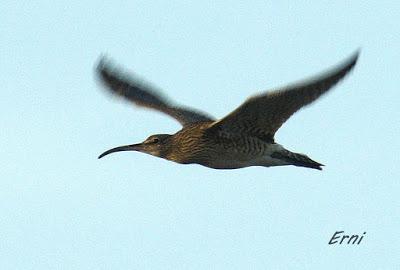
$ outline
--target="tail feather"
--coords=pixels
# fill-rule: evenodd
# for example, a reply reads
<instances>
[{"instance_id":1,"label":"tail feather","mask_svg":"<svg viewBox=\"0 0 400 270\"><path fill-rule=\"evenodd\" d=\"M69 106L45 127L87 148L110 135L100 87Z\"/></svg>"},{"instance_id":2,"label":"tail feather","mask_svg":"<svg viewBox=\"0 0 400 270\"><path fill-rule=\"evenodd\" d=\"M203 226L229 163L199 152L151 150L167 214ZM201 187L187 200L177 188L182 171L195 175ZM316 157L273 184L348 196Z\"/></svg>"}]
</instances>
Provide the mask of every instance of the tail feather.
<instances>
[{"instance_id":1,"label":"tail feather","mask_svg":"<svg viewBox=\"0 0 400 270\"><path fill-rule=\"evenodd\" d=\"M291 165L316 169L321 170L324 165L315 161L311 159L307 156L303 154L295 153L286 150L284 151L274 152L271 156L271 157L283 160L287 162Z\"/></svg>"}]
</instances>

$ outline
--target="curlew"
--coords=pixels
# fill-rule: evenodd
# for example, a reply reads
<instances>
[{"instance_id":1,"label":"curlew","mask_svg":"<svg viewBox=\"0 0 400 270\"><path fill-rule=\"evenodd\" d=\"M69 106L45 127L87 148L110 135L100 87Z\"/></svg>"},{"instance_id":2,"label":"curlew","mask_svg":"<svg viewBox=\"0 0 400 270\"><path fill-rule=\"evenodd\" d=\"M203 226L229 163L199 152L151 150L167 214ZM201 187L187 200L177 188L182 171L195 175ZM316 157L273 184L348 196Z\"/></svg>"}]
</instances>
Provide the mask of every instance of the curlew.
<instances>
[{"instance_id":1,"label":"curlew","mask_svg":"<svg viewBox=\"0 0 400 270\"><path fill-rule=\"evenodd\" d=\"M311 159L306 155L292 152L275 142L274 137L276 132L288 118L301 108L311 103L329 90L352 70L356 63L359 55L358 51L342 63L323 73L310 79L251 97L241 105L222 119L216 120L206 114L190 108L179 106L168 101L164 98L152 87L122 72L111 65L103 57L98 66L97 71L102 82L111 92L125 98L139 106L157 110L174 118L184 127L175 134L159 134L151 136L141 143L119 146L106 151L99 156L99 159L111 153L122 151L138 151L179 163L184 164L190 164L194 163L217 169L233 169L254 166L262 166L266 167L275 166L291 165L321 170L324 165Z\"/></svg>"}]
</instances>

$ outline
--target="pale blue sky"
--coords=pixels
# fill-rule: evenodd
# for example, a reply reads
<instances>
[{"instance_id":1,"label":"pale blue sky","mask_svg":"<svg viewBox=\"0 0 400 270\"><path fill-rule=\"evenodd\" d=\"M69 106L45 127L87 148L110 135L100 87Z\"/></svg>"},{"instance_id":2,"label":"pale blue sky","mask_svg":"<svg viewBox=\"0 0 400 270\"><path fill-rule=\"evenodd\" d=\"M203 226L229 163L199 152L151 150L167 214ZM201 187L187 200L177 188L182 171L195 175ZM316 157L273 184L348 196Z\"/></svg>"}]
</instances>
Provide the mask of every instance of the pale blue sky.
<instances>
[{"instance_id":1,"label":"pale blue sky","mask_svg":"<svg viewBox=\"0 0 400 270\"><path fill-rule=\"evenodd\" d=\"M400 6L398 1L252 1L10 1L0 2L0 83L1 130L0 135L1 175L0 188L0 269L340 269L395 269L400 267L399 168L400 34L399 30ZM326 96L288 121L277 134L276 140L291 150L304 153L327 166L321 171L292 167L263 168L258 167L227 171L214 170L195 165L181 165L138 153L119 153L97 161L98 154L113 146L138 142L154 133L175 133L180 127L176 121L158 113L139 109L102 91L95 79L94 68L101 54L107 54L117 63L161 88L172 99L222 117L236 107L249 95L311 76L342 61L361 46L362 52L354 72ZM360 246L328 246L329 239L336 230L366 235Z\"/></svg>"}]
</instances>

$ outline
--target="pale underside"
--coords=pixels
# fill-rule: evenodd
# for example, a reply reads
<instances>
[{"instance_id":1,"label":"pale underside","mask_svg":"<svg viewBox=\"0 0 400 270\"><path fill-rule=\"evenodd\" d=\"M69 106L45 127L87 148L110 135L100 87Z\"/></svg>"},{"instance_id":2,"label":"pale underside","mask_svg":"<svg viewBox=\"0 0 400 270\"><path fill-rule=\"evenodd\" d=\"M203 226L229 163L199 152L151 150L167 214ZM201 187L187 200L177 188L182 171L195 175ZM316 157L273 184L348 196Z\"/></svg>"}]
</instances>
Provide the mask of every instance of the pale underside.
<instances>
[{"instance_id":1,"label":"pale underside","mask_svg":"<svg viewBox=\"0 0 400 270\"><path fill-rule=\"evenodd\" d=\"M220 147L215 149L216 150L214 154L212 159L199 160L199 162L194 162L205 166L214 168L219 169L232 169L248 167L253 166L262 166L267 167L276 166L289 165L290 163L284 160L271 157L272 154L279 151L284 150L284 148L280 145L275 143L273 144L265 143L259 140L258 144L262 147L262 151L253 152L243 151L245 149L235 148L221 149ZM256 138L253 140L258 140Z\"/></svg>"}]
</instances>

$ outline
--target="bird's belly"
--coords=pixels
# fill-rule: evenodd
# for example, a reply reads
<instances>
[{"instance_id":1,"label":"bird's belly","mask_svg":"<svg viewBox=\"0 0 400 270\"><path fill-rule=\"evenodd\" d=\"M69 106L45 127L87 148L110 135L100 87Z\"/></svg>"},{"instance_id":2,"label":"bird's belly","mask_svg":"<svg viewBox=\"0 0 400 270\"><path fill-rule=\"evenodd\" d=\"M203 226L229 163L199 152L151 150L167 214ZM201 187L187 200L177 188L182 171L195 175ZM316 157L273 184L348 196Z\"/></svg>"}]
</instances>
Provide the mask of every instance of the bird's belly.
<instances>
[{"instance_id":1,"label":"bird's belly","mask_svg":"<svg viewBox=\"0 0 400 270\"><path fill-rule=\"evenodd\" d=\"M264 167L275 166L286 165L287 163L281 160L271 157L271 154L276 151L283 149L283 147L278 144L270 144L261 151L254 153L242 151L239 149L226 149L218 151L213 157L209 159L204 162L198 162L205 166L214 168L219 169L233 169L246 167L253 166L266 166Z\"/></svg>"},{"instance_id":2,"label":"bird's belly","mask_svg":"<svg viewBox=\"0 0 400 270\"><path fill-rule=\"evenodd\" d=\"M202 165L213 168L218 169L234 169L247 167L254 166L259 166L268 167L277 166L288 165L288 163L284 161L268 156L264 156L264 157L255 158L246 160L233 160L225 159L217 161L203 163Z\"/></svg>"}]
</instances>

